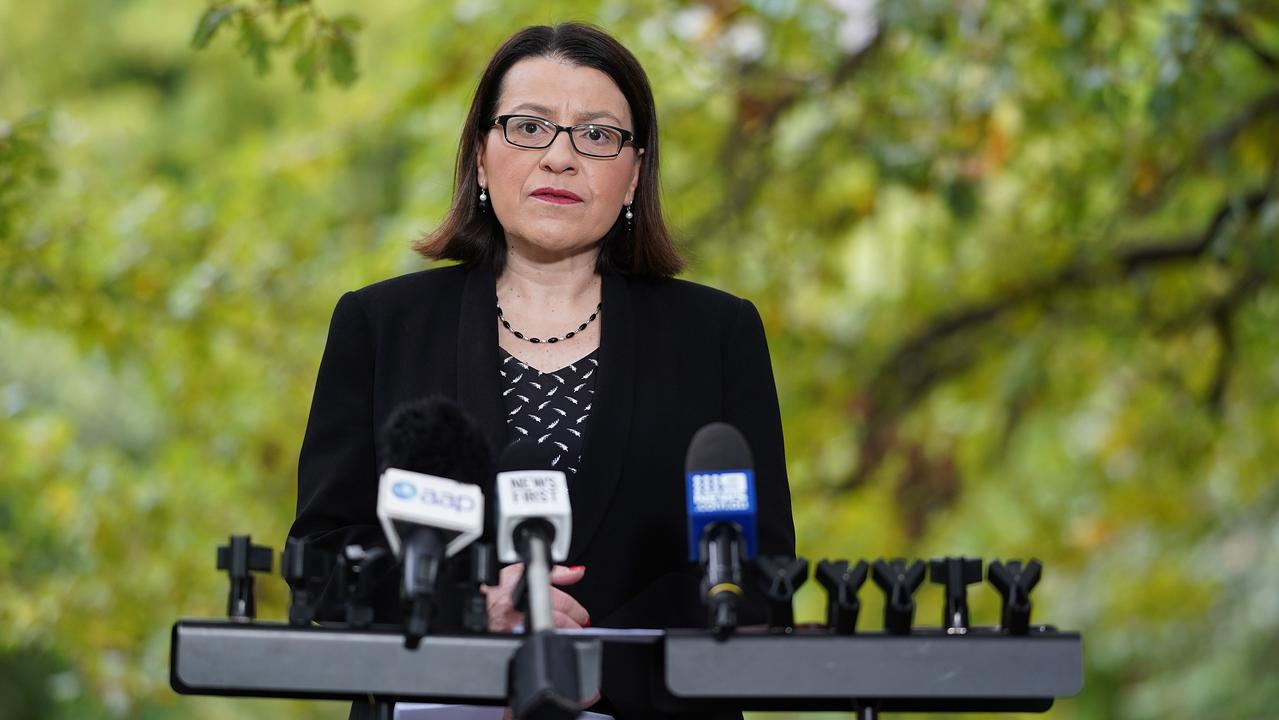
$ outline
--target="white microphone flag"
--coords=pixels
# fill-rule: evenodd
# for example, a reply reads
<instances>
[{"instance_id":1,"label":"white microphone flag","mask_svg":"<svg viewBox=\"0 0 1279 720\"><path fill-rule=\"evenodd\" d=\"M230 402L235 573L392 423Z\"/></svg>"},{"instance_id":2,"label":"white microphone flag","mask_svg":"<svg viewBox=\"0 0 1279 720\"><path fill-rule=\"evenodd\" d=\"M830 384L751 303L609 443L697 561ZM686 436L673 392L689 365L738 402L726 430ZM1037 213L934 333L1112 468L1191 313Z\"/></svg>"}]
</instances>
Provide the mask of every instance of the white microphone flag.
<instances>
[{"instance_id":1,"label":"white microphone flag","mask_svg":"<svg viewBox=\"0 0 1279 720\"><path fill-rule=\"evenodd\" d=\"M457 535L448 542L446 554L451 556L478 538L483 532L484 499L482 490L476 484L460 483L446 478L389 467L380 477L377 507L377 515L395 555L399 557L401 553L401 542L396 522L435 528Z\"/></svg>"},{"instance_id":2,"label":"white microphone flag","mask_svg":"<svg viewBox=\"0 0 1279 720\"><path fill-rule=\"evenodd\" d=\"M512 535L521 522L534 518L546 519L555 530L555 536L550 549L553 563L567 560L571 537L571 523L572 517L566 477L562 471L538 470L498 472L496 485L498 497L498 555L501 562L518 562L519 558Z\"/></svg>"}]
</instances>

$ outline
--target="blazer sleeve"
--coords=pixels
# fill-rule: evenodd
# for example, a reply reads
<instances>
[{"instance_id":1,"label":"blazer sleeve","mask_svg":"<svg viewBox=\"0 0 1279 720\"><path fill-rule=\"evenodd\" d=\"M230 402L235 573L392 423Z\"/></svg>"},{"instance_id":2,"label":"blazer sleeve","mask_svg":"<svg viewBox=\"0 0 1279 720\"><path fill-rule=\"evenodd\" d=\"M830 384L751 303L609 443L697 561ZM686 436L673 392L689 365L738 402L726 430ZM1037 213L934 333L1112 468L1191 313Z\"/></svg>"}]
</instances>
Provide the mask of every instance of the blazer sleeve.
<instances>
[{"instance_id":1,"label":"blazer sleeve","mask_svg":"<svg viewBox=\"0 0 1279 720\"><path fill-rule=\"evenodd\" d=\"M739 299L724 339L724 420L742 431L753 453L755 464L759 554L795 556L795 535L786 466L783 435L778 398L762 321L756 307L747 300Z\"/></svg>"},{"instance_id":2,"label":"blazer sleeve","mask_svg":"<svg viewBox=\"0 0 1279 720\"><path fill-rule=\"evenodd\" d=\"M366 548L387 546L376 516L377 475L373 421L373 391L374 345L368 319L357 294L348 292L340 298L332 317L299 459L297 512L289 536L304 539L322 552L335 554L348 544L360 544ZM321 619L336 614L337 578L329 577L320 599ZM380 618L393 611L394 594L381 590L376 611ZM388 584L394 578L389 572L378 585Z\"/></svg>"}]
</instances>

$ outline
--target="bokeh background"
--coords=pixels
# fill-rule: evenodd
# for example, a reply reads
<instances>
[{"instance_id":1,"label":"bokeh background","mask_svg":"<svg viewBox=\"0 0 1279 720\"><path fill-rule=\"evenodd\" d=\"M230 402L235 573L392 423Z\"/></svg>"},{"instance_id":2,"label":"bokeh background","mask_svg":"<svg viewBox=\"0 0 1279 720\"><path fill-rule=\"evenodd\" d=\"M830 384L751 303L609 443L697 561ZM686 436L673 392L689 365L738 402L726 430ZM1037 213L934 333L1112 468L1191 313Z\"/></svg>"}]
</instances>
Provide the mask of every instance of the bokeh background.
<instances>
[{"instance_id":1,"label":"bokeh background","mask_svg":"<svg viewBox=\"0 0 1279 720\"><path fill-rule=\"evenodd\" d=\"M330 312L341 292L425 266L408 245L442 217L450 196L455 148L470 93L489 54L518 26L575 19L600 23L633 49L650 73L661 112L665 205L692 263L686 276L753 299L765 320L781 396L800 551L811 558L958 555L1043 559L1036 618L1086 635L1086 689L1049 712L1051 718L1274 718L1279 711L1279 55L1279 4L1272 1L980 0L312 1L0 0L0 716L7 718L345 718L341 704L176 697L167 686L168 637L174 619L223 614L226 582L214 569L214 546L235 531L280 548L294 509L296 460ZM285 585L260 581L261 617L284 617ZM994 623L998 598L987 586L971 591L977 622ZM940 621L940 593L924 589L917 620ZM797 616L818 620L822 595L804 589ZM879 624L880 593L867 586L863 623Z\"/></svg>"}]
</instances>

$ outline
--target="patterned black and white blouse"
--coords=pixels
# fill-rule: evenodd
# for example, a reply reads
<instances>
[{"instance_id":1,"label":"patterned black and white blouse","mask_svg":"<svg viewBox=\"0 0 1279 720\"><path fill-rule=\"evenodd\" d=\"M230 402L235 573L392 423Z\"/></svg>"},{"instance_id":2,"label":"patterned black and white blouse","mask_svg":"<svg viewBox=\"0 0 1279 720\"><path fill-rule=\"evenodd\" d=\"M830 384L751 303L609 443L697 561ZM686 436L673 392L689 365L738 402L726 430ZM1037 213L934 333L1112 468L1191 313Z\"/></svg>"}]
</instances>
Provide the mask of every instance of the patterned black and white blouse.
<instances>
[{"instance_id":1,"label":"patterned black and white blouse","mask_svg":"<svg viewBox=\"0 0 1279 720\"><path fill-rule=\"evenodd\" d=\"M499 346L499 368L502 391L507 413L508 442L548 444L554 446L553 468L563 470L570 479L578 472L587 421L592 408L598 359L598 348L579 360L555 371L544 373L524 363Z\"/></svg>"}]
</instances>

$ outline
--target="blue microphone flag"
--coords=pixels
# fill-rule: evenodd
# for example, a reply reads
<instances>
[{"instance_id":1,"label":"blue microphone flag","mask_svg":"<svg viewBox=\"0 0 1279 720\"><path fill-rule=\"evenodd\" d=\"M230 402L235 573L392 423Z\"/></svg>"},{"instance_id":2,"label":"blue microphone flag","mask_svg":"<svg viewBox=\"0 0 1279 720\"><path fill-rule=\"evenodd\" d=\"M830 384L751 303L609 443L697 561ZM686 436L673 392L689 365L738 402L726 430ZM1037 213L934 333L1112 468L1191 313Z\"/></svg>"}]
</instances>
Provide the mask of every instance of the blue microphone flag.
<instances>
[{"instance_id":1,"label":"blue microphone flag","mask_svg":"<svg viewBox=\"0 0 1279 720\"><path fill-rule=\"evenodd\" d=\"M690 471L686 473L686 491L688 519L688 542L690 561L697 561L699 544L707 526L717 522L732 522L738 525L746 542L746 558L753 558L757 555L756 504L755 481L753 469L746 469Z\"/></svg>"}]
</instances>

